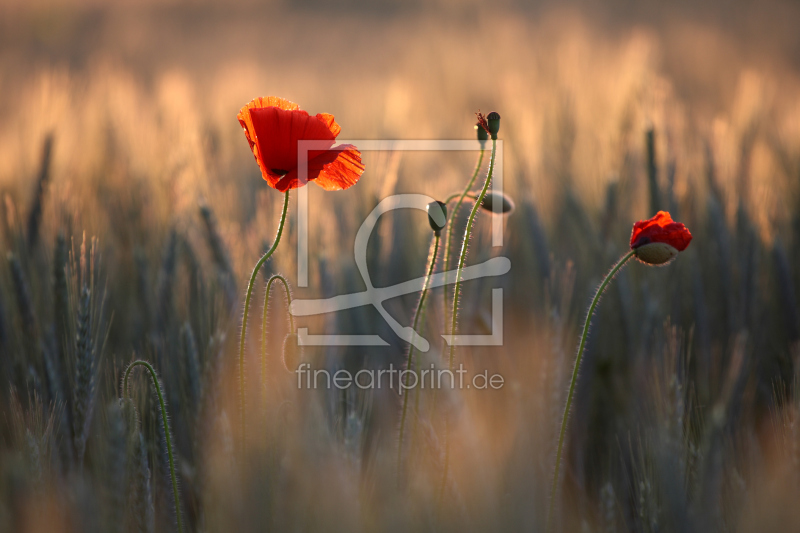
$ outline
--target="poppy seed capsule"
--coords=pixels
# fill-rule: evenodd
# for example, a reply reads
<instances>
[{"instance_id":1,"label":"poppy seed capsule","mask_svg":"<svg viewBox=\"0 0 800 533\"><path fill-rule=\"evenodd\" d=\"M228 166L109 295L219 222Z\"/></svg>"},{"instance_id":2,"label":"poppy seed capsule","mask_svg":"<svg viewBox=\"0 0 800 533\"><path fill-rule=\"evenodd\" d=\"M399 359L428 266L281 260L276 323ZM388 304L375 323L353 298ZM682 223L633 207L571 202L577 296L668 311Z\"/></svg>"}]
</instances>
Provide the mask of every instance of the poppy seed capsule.
<instances>
[{"instance_id":1,"label":"poppy seed capsule","mask_svg":"<svg viewBox=\"0 0 800 533\"><path fill-rule=\"evenodd\" d=\"M481 208L493 214L510 214L515 208L513 201L507 196L501 193L489 192L484 197L481 203Z\"/></svg>"},{"instance_id":2,"label":"poppy seed capsule","mask_svg":"<svg viewBox=\"0 0 800 533\"><path fill-rule=\"evenodd\" d=\"M440 232L446 225L446 219L447 215L446 206L442 201L435 201L427 204L427 209L429 224L437 236Z\"/></svg>"},{"instance_id":3,"label":"poppy seed capsule","mask_svg":"<svg viewBox=\"0 0 800 533\"><path fill-rule=\"evenodd\" d=\"M497 135L499 131L500 123L500 115L496 112L492 112L488 114L487 119L489 131L491 134L492 139L497 139Z\"/></svg>"},{"instance_id":4,"label":"poppy seed capsule","mask_svg":"<svg viewBox=\"0 0 800 533\"><path fill-rule=\"evenodd\" d=\"M295 372L302 360L303 352L302 348L299 344L299 339L296 333L290 333L285 337L283 345L283 362L287 371L291 372Z\"/></svg>"},{"instance_id":5,"label":"poppy seed capsule","mask_svg":"<svg viewBox=\"0 0 800 533\"><path fill-rule=\"evenodd\" d=\"M668 263L678 255L679 251L674 247L666 243L660 242L652 242L652 243L641 245L633 250L638 260L649 265L662 265Z\"/></svg>"}]
</instances>

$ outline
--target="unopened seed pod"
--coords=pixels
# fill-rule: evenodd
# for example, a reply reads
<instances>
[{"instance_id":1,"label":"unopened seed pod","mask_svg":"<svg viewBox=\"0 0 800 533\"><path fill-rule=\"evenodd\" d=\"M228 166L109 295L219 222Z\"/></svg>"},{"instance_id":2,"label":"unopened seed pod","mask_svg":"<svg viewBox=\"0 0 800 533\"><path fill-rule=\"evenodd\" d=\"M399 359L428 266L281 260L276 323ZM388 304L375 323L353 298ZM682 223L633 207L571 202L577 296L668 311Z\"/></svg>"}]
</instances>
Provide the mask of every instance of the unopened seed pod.
<instances>
[{"instance_id":1,"label":"unopened seed pod","mask_svg":"<svg viewBox=\"0 0 800 533\"><path fill-rule=\"evenodd\" d=\"M427 204L427 210L429 223L434 232L438 235L442 229L446 226L447 211L444 203L440 201L435 201Z\"/></svg>"},{"instance_id":2,"label":"unopened seed pod","mask_svg":"<svg viewBox=\"0 0 800 533\"><path fill-rule=\"evenodd\" d=\"M515 206L513 201L509 197L504 194L496 192L488 192L484 197L481 203L481 208L493 214L509 214L514 210Z\"/></svg>"},{"instance_id":3,"label":"unopened seed pod","mask_svg":"<svg viewBox=\"0 0 800 533\"><path fill-rule=\"evenodd\" d=\"M477 134L477 139L480 143L482 148L486 142L489 138L489 134L486 129L482 126L479 121L475 126Z\"/></svg>"},{"instance_id":4,"label":"unopened seed pod","mask_svg":"<svg viewBox=\"0 0 800 533\"><path fill-rule=\"evenodd\" d=\"M491 135L492 139L496 139L499 131L500 123L500 115L496 112L492 112L487 115L488 128Z\"/></svg>"}]
</instances>

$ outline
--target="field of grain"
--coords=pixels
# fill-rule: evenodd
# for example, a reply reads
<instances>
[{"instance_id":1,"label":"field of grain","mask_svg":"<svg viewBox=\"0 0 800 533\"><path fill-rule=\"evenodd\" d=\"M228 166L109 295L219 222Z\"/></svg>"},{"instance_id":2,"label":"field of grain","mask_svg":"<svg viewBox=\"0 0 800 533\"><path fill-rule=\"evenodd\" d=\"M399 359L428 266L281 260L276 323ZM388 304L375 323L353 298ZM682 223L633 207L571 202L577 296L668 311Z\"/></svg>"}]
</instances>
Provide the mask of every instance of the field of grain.
<instances>
[{"instance_id":1,"label":"field of grain","mask_svg":"<svg viewBox=\"0 0 800 533\"><path fill-rule=\"evenodd\" d=\"M800 121L800 6L791 0L679 2L502 2L494 8L477 2L256 2L41 0L0 4L0 532L288 531L545 531L559 429L581 331L595 289L629 246L632 224L665 209L692 231L693 241L673 262L659 269L632 261L612 280L594 316L571 406L552 531L789 531L800 528ZM274 284L263 320L266 283L272 274L284 274L297 301L365 290L352 252L357 231L377 202L396 193L417 193L443 200L467 186L479 153L363 151L364 173L355 187L333 193L308 184L308 287L297 287L298 197L292 192L282 241L253 286L242 373L237 362L245 292L253 266L274 240L284 196L264 182L235 115L252 98L271 95L287 98L311 113L334 114L346 140L474 140L476 112L501 114L503 189L516 208L504 216L478 210L465 264L506 256L512 269L502 276L463 282L457 332L484 335L492 331L492 290L503 288L503 345L459 347L454 360L472 374L502 375L502 388L416 390L405 415L399 386L298 388L297 362L333 372L403 368L410 348L370 306L289 321L282 287ZM424 276L433 234L424 213L402 209L382 216L368 244L367 261L374 286L385 287ZM449 353L444 341L453 285L428 291L419 330L432 344L416 366L446 368ZM389 346L305 346L301 351L283 342L293 325L315 334L379 334ZM404 326L413 324L419 292L385 301L387 311ZM129 392L122 387L125 368L136 359L150 362L159 379L169 423L163 423L157 391L143 365L131 370ZM450 268L455 268L472 202L468 198L455 218ZM503 246L492 247L492 222L502 216ZM479 192L490 166L488 150L472 191ZM441 272L444 252L439 246L433 271Z\"/></svg>"}]
</instances>

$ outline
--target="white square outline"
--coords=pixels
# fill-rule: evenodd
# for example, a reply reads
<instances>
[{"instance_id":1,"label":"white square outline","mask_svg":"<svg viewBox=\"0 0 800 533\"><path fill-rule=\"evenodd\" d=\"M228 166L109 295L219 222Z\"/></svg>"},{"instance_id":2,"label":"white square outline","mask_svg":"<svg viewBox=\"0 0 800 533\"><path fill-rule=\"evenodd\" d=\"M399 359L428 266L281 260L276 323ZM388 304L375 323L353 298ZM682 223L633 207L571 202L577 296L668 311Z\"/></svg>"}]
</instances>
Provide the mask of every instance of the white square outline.
<instances>
[{"instance_id":1,"label":"white square outline","mask_svg":"<svg viewBox=\"0 0 800 533\"><path fill-rule=\"evenodd\" d=\"M299 140L298 145L298 177L299 183L297 201L297 287L308 287L308 191L305 186L308 182L308 152L312 150L326 150L330 148L329 141ZM480 151L482 145L476 140L342 140L337 143L354 145L360 151ZM496 155L491 187L493 191L503 194L503 140L496 140ZM492 220L492 247L499 247L503 245L503 218L495 216ZM497 196L493 201L498 204L493 206L496 212L501 212L502 200ZM486 141L487 148L491 141Z\"/></svg>"},{"instance_id":2,"label":"white square outline","mask_svg":"<svg viewBox=\"0 0 800 533\"><path fill-rule=\"evenodd\" d=\"M327 150L331 148L329 141L305 140L298 140L298 162L297 237L297 287L308 287L308 192L305 187L308 183L308 153L312 150ZM490 141L483 145L476 140L339 140L338 144L352 144L360 151L479 151ZM488 335L440 335L448 345L476 345L497 346L503 343L502 289L496 287L492 292L492 333ZM310 335L307 328L298 328L298 343L302 345L331 346L384 346L389 344L377 335ZM495 212L501 212L503 184L503 140L497 140L491 190L500 193L493 198ZM503 243L503 218L495 215L492 219L492 247L500 247Z\"/></svg>"}]
</instances>

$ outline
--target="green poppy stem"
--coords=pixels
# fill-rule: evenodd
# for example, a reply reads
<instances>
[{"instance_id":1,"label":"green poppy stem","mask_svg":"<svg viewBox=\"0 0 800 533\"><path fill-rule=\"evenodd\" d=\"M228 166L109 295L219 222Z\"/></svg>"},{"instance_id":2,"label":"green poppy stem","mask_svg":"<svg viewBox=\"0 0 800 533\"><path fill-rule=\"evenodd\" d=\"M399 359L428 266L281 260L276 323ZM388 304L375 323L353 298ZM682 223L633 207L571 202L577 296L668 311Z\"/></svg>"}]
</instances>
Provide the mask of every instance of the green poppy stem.
<instances>
[{"instance_id":1,"label":"green poppy stem","mask_svg":"<svg viewBox=\"0 0 800 533\"><path fill-rule=\"evenodd\" d=\"M415 348L414 342L419 321L424 314L424 308L429 285L430 278L434 269L438 252L440 240L440 234L436 231L428 261L428 266L420 298L415 313L413 323L414 336L410 345L406 363L406 369L410 370L419 365L412 364ZM406 393L403 399L403 404L399 430L397 466L398 484L401 476L403 440L407 410L409 393L407 388L408 378L406 373L405 383L406 389ZM415 392L417 392L419 387L415 387ZM417 360L413 360L415 364Z\"/></svg>"},{"instance_id":2,"label":"green poppy stem","mask_svg":"<svg viewBox=\"0 0 800 533\"><path fill-rule=\"evenodd\" d=\"M443 269L445 278L443 288L443 302L445 330L445 334L450 333L447 329L448 325L448 311L447 307L448 287L448 273L450 266L451 249L456 218L459 210L464 200L469 194L480 171L484 157L485 150L481 147L478 160L471 178L461 194L456 193L447 198L445 204L448 204L453 199L458 196L458 200L453 209L452 214L449 218L445 242L443 262Z\"/></svg>"},{"instance_id":3,"label":"green poppy stem","mask_svg":"<svg viewBox=\"0 0 800 533\"><path fill-rule=\"evenodd\" d=\"M592 316L601 297L607 286L617 273L636 252L632 249L620 259L607 275L598 288L593 299L587 314L575 362L560 429L550 500L545 531L550 531L551 523L555 507L555 502L559 478L560 465L569 414L585 347Z\"/></svg>"},{"instance_id":4,"label":"green poppy stem","mask_svg":"<svg viewBox=\"0 0 800 533\"><path fill-rule=\"evenodd\" d=\"M154 369L151 364L143 360L138 360L131 363L127 368L124 375L122 392L123 398L130 396L129 392L128 383L129 377L133 369L137 366L144 366L149 372L158 397L159 403L165 434L171 480L175 505L177 524L179 533L183 532L182 521L178 488L174 462L174 456L172 448L170 431L168 423L168 417L161 387Z\"/></svg>"},{"instance_id":5,"label":"green poppy stem","mask_svg":"<svg viewBox=\"0 0 800 533\"><path fill-rule=\"evenodd\" d=\"M451 324L450 330L453 337L449 349L448 369L452 372L454 363L455 349L455 338L457 327L458 307L461 285L461 278L465 262L473 225L478 211L490 185L495 166L497 139L493 138L489 167L486 179L482 189L471 210L466 227L458 264L454 291ZM438 497L440 504L443 497L449 468L449 424L445 422L445 452L443 473Z\"/></svg>"},{"instance_id":6,"label":"green poppy stem","mask_svg":"<svg viewBox=\"0 0 800 533\"><path fill-rule=\"evenodd\" d=\"M266 368L267 364L266 359L267 316L270 292L272 286L275 281L280 281L283 285L285 290L287 301L287 313L289 321L289 332L292 333L295 331L293 316L288 310L291 305L292 300L290 288L286 279L281 274L275 274L269 278L267 283L264 301L262 317L262 331L261 354L261 374L262 384L266 387Z\"/></svg>"},{"instance_id":7,"label":"green poppy stem","mask_svg":"<svg viewBox=\"0 0 800 533\"><path fill-rule=\"evenodd\" d=\"M290 190L286 190L283 206L276 237L271 247L259 260L256 264L251 275L246 293L242 325L240 338L239 359L239 376L240 398L241 424L241 447L243 455L246 438L246 402L245 383L244 360L244 352L249 309L253 286L258 273L263 264L267 261L274 252L280 242L285 223L288 207Z\"/></svg>"}]
</instances>

